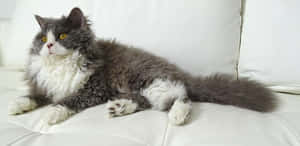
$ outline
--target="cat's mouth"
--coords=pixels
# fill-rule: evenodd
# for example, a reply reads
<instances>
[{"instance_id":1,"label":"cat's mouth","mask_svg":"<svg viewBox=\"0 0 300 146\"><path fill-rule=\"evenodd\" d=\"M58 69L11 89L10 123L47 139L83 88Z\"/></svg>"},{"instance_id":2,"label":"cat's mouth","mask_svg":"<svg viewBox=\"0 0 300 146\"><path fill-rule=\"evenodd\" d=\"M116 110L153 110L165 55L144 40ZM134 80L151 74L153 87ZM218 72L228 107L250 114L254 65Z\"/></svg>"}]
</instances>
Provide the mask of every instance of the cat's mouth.
<instances>
[{"instance_id":1,"label":"cat's mouth","mask_svg":"<svg viewBox=\"0 0 300 146\"><path fill-rule=\"evenodd\" d=\"M50 51L48 51L48 56L60 56L61 57L68 56L74 52L69 52L61 53L53 51L48 50Z\"/></svg>"}]
</instances>

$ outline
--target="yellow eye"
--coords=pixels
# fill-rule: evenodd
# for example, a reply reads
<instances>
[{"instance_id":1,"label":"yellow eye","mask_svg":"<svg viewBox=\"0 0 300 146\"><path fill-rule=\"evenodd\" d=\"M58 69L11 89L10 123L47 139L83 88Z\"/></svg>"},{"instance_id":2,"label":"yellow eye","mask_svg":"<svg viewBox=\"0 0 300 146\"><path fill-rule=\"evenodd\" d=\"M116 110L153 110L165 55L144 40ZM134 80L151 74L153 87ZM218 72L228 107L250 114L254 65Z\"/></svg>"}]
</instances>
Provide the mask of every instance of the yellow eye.
<instances>
[{"instance_id":1,"label":"yellow eye","mask_svg":"<svg viewBox=\"0 0 300 146\"><path fill-rule=\"evenodd\" d=\"M41 40L43 41L41 42L47 42L47 37L43 36Z\"/></svg>"},{"instance_id":2,"label":"yellow eye","mask_svg":"<svg viewBox=\"0 0 300 146\"><path fill-rule=\"evenodd\" d=\"M59 35L59 39L63 40L64 39L67 37L67 34L63 33Z\"/></svg>"}]
</instances>

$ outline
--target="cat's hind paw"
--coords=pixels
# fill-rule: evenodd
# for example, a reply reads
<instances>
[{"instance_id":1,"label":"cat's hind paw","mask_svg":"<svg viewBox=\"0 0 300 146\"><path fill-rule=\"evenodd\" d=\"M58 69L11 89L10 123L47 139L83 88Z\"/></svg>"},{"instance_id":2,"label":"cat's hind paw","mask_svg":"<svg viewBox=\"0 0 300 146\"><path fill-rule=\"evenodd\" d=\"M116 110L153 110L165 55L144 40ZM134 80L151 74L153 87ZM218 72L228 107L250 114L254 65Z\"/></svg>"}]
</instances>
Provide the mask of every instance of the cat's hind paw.
<instances>
[{"instance_id":1,"label":"cat's hind paw","mask_svg":"<svg viewBox=\"0 0 300 146\"><path fill-rule=\"evenodd\" d=\"M121 116L133 113L137 110L138 105L131 100L125 99L117 99L119 100L109 101L107 104L108 115L110 118L113 117Z\"/></svg>"},{"instance_id":2,"label":"cat's hind paw","mask_svg":"<svg viewBox=\"0 0 300 146\"><path fill-rule=\"evenodd\" d=\"M53 125L58 123L64 121L74 114L75 112L71 110L64 106L60 105L55 105L57 106L51 106L48 110L47 112L42 119L42 122L49 125Z\"/></svg>"},{"instance_id":3,"label":"cat's hind paw","mask_svg":"<svg viewBox=\"0 0 300 146\"><path fill-rule=\"evenodd\" d=\"M21 97L19 98L18 98L14 100L10 103L9 102L8 109L8 114L10 115L14 115L21 114L25 112L30 111L36 108L37 108L37 103L33 100L25 97Z\"/></svg>"},{"instance_id":4,"label":"cat's hind paw","mask_svg":"<svg viewBox=\"0 0 300 146\"><path fill-rule=\"evenodd\" d=\"M176 100L172 106L168 114L169 120L171 124L176 125L181 125L185 124L190 117L191 108L192 108L190 101L185 102L185 101L180 100Z\"/></svg>"}]
</instances>

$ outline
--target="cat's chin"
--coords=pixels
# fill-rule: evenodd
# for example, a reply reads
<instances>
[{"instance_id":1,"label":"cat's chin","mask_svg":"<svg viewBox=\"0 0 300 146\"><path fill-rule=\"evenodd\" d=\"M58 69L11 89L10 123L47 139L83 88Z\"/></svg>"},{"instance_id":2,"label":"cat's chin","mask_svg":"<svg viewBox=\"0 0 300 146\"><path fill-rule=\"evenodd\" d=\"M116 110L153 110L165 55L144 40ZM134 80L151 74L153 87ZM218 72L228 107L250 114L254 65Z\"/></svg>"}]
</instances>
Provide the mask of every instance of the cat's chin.
<instances>
[{"instance_id":1,"label":"cat's chin","mask_svg":"<svg viewBox=\"0 0 300 146\"><path fill-rule=\"evenodd\" d=\"M47 53L39 54L43 57L63 57L68 56L74 53L72 52L74 51L69 51L71 52L63 53L55 53L52 52L50 53L51 52Z\"/></svg>"}]
</instances>

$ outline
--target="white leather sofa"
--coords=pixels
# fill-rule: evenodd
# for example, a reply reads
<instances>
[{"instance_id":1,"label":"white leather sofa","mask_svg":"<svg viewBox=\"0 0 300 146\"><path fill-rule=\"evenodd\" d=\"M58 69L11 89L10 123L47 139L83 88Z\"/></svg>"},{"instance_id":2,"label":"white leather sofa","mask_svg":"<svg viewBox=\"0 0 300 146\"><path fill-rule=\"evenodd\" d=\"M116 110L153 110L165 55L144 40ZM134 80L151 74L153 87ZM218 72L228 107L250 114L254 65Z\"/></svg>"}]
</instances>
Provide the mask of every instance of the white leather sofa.
<instances>
[{"instance_id":1,"label":"white leather sofa","mask_svg":"<svg viewBox=\"0 0 300 146\"><path fill-rule=\"evenodd\" d=\"M155 0L148 1L134 0L129 1L117 0L75 0L69 0L62 2L55 0L49 1L29 0L23 1L17 0L15 9L10 19L0 20L1 55L0 82L0 145L19 146L129 146L300 146L300 47L299 43L300 25L300 1L268 0L250 0L246 1L232 0ZM17 116L8 116L7 107L10 100L26 94L26 88L22 82L22 70L26 57L26 52L35 33L39 28L32 15L36 13L45 16L60 16L67 13L73 6L80 6L93 22L93 28L99 37L116 38L121 42L138 46L156 54L167 58L181 67L195 74L207 75L216 72L229 73L239 77L247 77L261 81L276 92L280 102L277 110L271 113L264 114L234 107L207 103L193 103L192 120L184 126L174 126L168 123L167 114L159 111L145 111L122 117L110 119L106 116L105 105L100 105L86 110L60 124L49 127L44 126L39 123L40 117L44 114L48 107Z\"/></svg>"}]
</instances>

